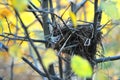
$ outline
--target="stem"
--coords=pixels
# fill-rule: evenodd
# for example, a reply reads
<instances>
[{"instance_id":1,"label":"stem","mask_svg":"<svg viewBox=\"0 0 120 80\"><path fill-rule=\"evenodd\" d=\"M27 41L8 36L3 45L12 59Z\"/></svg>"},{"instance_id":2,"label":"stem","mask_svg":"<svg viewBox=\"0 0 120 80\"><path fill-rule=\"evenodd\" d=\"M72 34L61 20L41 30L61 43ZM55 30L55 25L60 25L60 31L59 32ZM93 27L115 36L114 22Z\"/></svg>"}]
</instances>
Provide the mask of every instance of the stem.
<instances>
[{"instance_id":1,"label":"stem","mask_svg":"<svg viewBox=\"0 0 120 80\"><path fill-rule=\"evenodd\" d=\"M27 30L27 28L24 24L20 17L19 13L15 10L15 12L21 23L22 28L23 28L28 40L29 40L30 43L36 54L38 58L38 60L41 65L43 69L46 74L46 76L47 76L49 80L51 80L51 79L44 65L43 64L42 59L38 51L33 42L30 38L29 34Z\"/></svg>"},{"instance_id":2,"label":"stem","mask_svg":"<svg viewBox=\"0 0 120 80\"><path fill-rule=\"evenodd\" d=\"M120 56L113 56L109 57L105 57L97 59L94 61L97 63L105 62L110 61L119 60L120 58Z\"/></svg>"}]
</instances>

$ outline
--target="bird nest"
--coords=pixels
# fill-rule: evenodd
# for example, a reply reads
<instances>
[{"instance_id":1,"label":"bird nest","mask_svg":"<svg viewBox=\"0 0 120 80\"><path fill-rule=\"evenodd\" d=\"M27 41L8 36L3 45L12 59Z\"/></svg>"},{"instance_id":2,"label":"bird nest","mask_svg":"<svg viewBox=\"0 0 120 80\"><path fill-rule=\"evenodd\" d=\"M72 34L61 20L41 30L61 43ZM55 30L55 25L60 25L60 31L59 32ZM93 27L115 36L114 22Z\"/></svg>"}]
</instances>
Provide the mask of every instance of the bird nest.
<instances>
[{"instance_id":1,"label":"bird nest","mask_svg":"<svg viewBox=\"0 0 120 80\"><path fill-rule=\"evenodd\" d=\"M77 54L75 55L79 55L87 59L91 62L91 60L93 60L95 56L96 52L97 46L101 40L101 32L99 31L94 30L93 24L91 23L87 24L77 25L77 28L73 28L73 26L67 25L64 27L59 27L59 30L58 28L53 32L54 34L53 36L57 38L57 40L55 44L54 49L58 49L56 50L60 51L62 50L62 52L72 55Z\"/></svg>"}]
</instances>

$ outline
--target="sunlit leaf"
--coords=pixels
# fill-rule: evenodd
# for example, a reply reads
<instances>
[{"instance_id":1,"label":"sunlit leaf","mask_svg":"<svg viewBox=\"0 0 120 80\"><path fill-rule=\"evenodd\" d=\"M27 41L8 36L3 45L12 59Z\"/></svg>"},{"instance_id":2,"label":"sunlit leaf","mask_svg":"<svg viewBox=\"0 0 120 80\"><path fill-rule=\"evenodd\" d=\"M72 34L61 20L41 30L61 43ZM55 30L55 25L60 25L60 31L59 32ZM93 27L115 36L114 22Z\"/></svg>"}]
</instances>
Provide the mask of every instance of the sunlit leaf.
<instances>
[{"instance_id":1,"label":"sunlit leaf","mask_svg":"<svg viewBox=\"0 0 120 80\"><path fill-rule=\"evenodd\" d=\"M21 58L23 55L21 48L16 44L12 45L9 49L9 52L10 56L14 57L15 58Z\"/></svg>"},{"instance_id":2,"label":"sunlit leaf","mask_svg":"<svg viewBox=\"0 0 120 80\"><path fill-rule=\"evenodd\" d=\"M27 8L28 0L11 0L11 2L14 8L15 8L19 11L21 11L25 10L26 6Z\"/></svg>"},{"instance_id":3,"label":"sunlit leaf","mask_svg":"<svg viewBox=\"0 0 120 80\"><path fill-rule=\"evenodd\" d=\"M10 17L8 16L12 15L12 13L8 7L4 6L2 7L0 7L0 19L4 18L5 17Z\"/></svg>"},{"instance_id":4,"label":"sunlit leaf","mask_svg":"<svg viewBox=\"0 0 120 80\"><path fill-rule=\"evenodd\" d=\"M88 61L79 56L76 56L76 55L72 57L71 62L71 66L74 73L75 71L75 74L81 77L91 77L92 75L92 69Z\"/></svg>"},{"instance_id":5,"label":"sunlit leaf","mask_svg":"<svg viewBox=\"0 0 120 80\"><path fill-rule=\"evenodd\" d=\"M70 12L70 17L72 21L74 28L78 27L77 26L77 20L76 15L72 12Z\"/></svg>"},{"instance_id":6,"label":"sunlit leaf","mask_svg":"<svg viewBox=\"0 0 120 80\"><path fill-rule=\"evenodd\" d=\"M110 1L112 0L106 1L102 0L100 6L103 11L109 16L113 19L120 19L120 15L117 7L116 2Z\"/></svg>"},{"instance_id":7,"label":"sunlit leaf","mask_svg":"<svg viewBox=\"0 0 120 80\"><path fill-rule=\"evenodd\" d=\"M61 9L60 11L59 9L59 12L63 19L66 20L69 18L69 11L65 9Z\"/></svg>"},{"instance_id":8,"label":"sunlit leaf","mask_svg":"<svg viewBox=\"0 0 120 80\"><path fill-rule=\"evenodd\" d=\"M38 0L31 0L31 1L36 7L40 7L41 4L40 3Z\"/></svg>"},{"instance_id":9,"label":"sunlit leaf","mask_svg":"<svg viewBox=\"0 0 120 80\"><path fill-rule=\"evenodd\" d=\"M43 62L46 68L48 68L50 64L54 63L57 59L57 57L54 50L49 48L49 50L48 48L44 54L43 58Z\"/></svg>"}]
</instances>

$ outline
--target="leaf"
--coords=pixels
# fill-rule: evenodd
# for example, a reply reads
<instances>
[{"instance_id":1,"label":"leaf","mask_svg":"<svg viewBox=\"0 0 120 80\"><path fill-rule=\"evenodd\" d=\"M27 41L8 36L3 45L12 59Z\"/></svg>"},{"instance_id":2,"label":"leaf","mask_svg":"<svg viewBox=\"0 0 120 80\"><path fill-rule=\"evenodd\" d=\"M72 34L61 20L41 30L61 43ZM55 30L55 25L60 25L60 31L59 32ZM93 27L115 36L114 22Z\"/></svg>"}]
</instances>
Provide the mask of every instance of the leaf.
<instances>
[{"instance_id":1,"label":"leaf","mask_svg":"<svg viewBox=\"0 0 120 80\"><path fill-rule=\"evenodd\" d=\"M27 6L28 2L28 0L11 0L11 2L14 8L18 10L19 11L24 11Z\"/></svg>"},{"instance_id":2,"label":"leaf","mask_svg":"<svg viewBox=\"0 0 120 80\"><path fill-rule=\"evenodd\" d=\"M1 7L0 5L0 19L3 19L4 17L8 17L12 15L12 11L10 10L11 9L5 6Z\"/></svg>"},{"instance_id":3,"label":"leaf","mask_svg":"<svg viewBox=\"0 0 120 80\"><path fill-rule=\"evenodd\" d=\"M117 7L116 2L110 1L112 0L106 1L102 0L100 4L101 9L109 16L113 19L120 19L120 15Z\"/></svg>"},{"instance_id":4,"label":"leaf","mask_svg":"<svg viewBox=\"0 0 120 80\"><path fill-rule=\"evenodd\" d=\"M48 48L44 54L43 58L43 62L45 67L48 68L50 64L54 63L57 59L57 57L54 50L50 48Z\"/></svg>"},{"instance_id":5,"label":"leaf","mask_svg":"<svg viewBox=\"0 0 120 80\"><path fill-rule=\"evenodd\" d=\"M15 58L21 58L23 55L21 48L16 44L12 45L9 49L9 52L10 56L14 57Z\"/></svg>"},{"instance_id":6,"label":"leaf","mask_svg":"<svg viewBox=\"0 0 120 80\"><path fill-rule=\"evenodd\" d=\"M0 21L0 34L4 33L3 32L3 28L2 21Z\"/></svg>"},{"instance_id":7,"label":"leaf","mask_svg":"<svg viewBox=\"0 0 120 80\"><path fill-rule=\"evenodd\" d=\"M78 27L77 26L77 20L76 16L73 12L69 11L71 12L69 14L73 24L74 28Z\"/></svg>"},{"instance_id":8,"label":"leaf","mask_svg":"<svg viewBox=\"0 0 120 80\"><path fill-rule=\"evenodd\" d=\"M71 67L73 71L74 73L75 71L75 74L81 77L91 77L92 75L92 69L88 61L79 56L76 56L76 55L72 57L71 62Z\"/></svg>"}]
</instances>

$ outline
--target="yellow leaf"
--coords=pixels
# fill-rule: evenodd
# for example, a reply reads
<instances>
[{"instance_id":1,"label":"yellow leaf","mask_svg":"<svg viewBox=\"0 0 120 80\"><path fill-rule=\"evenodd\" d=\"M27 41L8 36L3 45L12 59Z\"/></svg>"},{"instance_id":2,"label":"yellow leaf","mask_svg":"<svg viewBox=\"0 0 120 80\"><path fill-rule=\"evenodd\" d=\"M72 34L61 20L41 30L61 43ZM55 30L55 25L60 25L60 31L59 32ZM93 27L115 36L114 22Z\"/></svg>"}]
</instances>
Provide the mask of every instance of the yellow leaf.
<instances>
[{"instance_id":1,"label":"yellow leaf","mask_svg":"<svg viewBox=\"0 0 120 80\"><path fill-rule=\"evenodd\" d=\"M8 8L5 6L1 7L0 8L0 19L3 19L4 17L8 17L12 15L12 11Z\"/></svg>"},{"instance_id":2,"label":"yellow leaf","mask_svg":"<svg viewBox=\"0 0 120 80\"><path fill-rule=\"evenodd\" d=\"M59 11L59 12L63 19L66 20L69 18L69 11L67 10L68 11L64 11L67 9L62 9L60 10Z\"/></svg>"},{"instance_id":3,"label":"yellow leaf","mask_svg":"<svg viewBox=\"0 0 120 80\"><path fill-rule=\"evenodd\" d=\"M38 0L31 0L31 1L36 7L40 7L41 4L40 3Z\"/></svg>"},{"instance_id":4,"label":"yellow leaf","mask_svg":"<svg viewBox=\"0 0 120 80\"><path fill-rule=\"evenodd\" d=\"M22 11L25 10L26 6L27 8L28 0L11 0L11 2L14 8L18 10L18 11Z\"/></svg>"},{"instance_id":5,"label":"yellow leaf","mask_svg":"<svg viewBox=\"0 0 120 80\"><path fill-rule=\"evenodd\" d=\"M76 55L72 57L71 62L71 66L72 70L76 73L75 74L81 77L91 77L92 75L92 69L88 61L79 56L76 56Z\"/></svg>"},{"instance_id":6,"label":"yellow leaf","mask_svg":"<svg viewBox=\"0 0 120 80\"><path fill-rule=\"evenodd\" d=\"M54 63L57 59L57 57L55 51L53 49L49 48L50 49L47 49L43 57L43 62L45 67L48 68L50 64Z\"/></svg>"},{"instance_id":7,"label":"yellow leaf","mask_svg":"<svg viewBox=\"0 0 120 80\"><path fill-rule=\"evenodd\" d=\"M69 14L73 24L74 28L78 27L77 26L77 20L76 16L73 12L69 11L71 12Z\"/></svg>"},{"instance_id":8,"label":"yellow leaf","mask_svg":"<svg viewBox=\"0 0 120 80\"><path fill-rule=\"evenodd\" d=\"M21 58L23 55L21 48L16 44L12 45L9 49L9 52L10 56L14 57L15 58Z\"/></svg>"}]
</instances>

